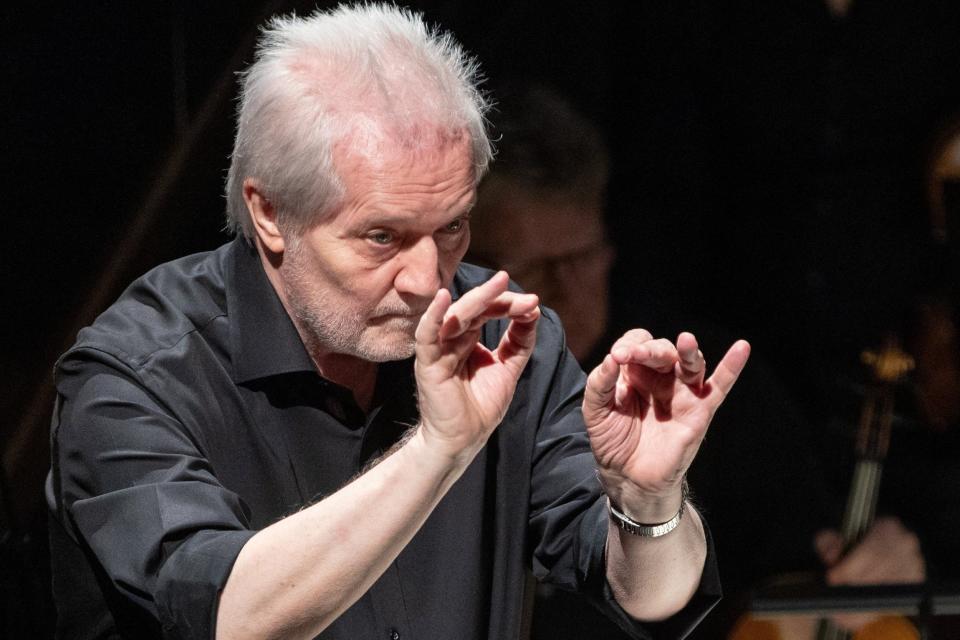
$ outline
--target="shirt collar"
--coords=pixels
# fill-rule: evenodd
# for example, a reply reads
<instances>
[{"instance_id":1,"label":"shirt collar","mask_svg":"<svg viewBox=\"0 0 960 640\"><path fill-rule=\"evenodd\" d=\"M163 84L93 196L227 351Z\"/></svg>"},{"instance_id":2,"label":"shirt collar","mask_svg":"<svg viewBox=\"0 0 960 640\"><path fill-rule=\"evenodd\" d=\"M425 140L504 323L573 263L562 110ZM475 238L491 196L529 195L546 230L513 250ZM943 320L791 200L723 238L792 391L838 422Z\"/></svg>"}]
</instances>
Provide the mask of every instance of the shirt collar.
<instances>
[{"instance_id":1,"label":"shirt collar","mask_svg":"<svg viewBox=\"0 0 960 640\"><path fill-rule=\"evenodd\" d=\"M258 254L251 242L241 236L234 240L229 250L231 254L230 267L227 279L226 294L233 354L233 382L240 383L281 374L306 371L315 373L316 369L292 321L265 273Z\"/></svg>"}]
</instances>

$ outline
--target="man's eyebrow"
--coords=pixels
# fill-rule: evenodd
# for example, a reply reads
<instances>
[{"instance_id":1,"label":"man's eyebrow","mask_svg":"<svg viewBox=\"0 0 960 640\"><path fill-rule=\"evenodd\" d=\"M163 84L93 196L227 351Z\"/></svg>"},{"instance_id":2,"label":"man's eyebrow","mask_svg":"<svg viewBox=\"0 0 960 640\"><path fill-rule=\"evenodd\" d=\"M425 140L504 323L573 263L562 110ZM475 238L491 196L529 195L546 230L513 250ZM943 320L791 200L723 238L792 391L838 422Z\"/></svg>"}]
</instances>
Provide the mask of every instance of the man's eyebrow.
<instances>
[{"instance_id":1,"label":"man's eyebrow","mask_svg":"<svg viewBox=\"0 0 960 640\"><path fill-rule=\"evenodd\" d=\"M394 210L387 208L375 210L359 217L361 218L354 223L358 226L366 227L404 223L417 220L420 215L410 211L398 210Z\"/></svg>"},{"instance_id":2,"label":"man's eyebrow","mask_svg":"<svg viewBox=\"0 0 960 640\"><path fill-rule=\"evenodd\" d=\"M419 216L412 216L408 213L394 212L387 210L380 210L371 215L358 226L365 228L375 227L383 225L404 224L415 223L419 220ZM476 204L476 199L473 200L461 208L451 210L450 214L444 218L448 223L463 217L468 216Z\"/></svg>"},{"instance_id":3,"label":"man's eyebrow","mask_svg":"<svg viewBox=\"0 0 960 640\"><path fill-rule=\"evenodd\" d=\"M464 215L470 213L477 203L478 199L475 195L465 207L460 215Z\"/></svg>"}]
</instances>

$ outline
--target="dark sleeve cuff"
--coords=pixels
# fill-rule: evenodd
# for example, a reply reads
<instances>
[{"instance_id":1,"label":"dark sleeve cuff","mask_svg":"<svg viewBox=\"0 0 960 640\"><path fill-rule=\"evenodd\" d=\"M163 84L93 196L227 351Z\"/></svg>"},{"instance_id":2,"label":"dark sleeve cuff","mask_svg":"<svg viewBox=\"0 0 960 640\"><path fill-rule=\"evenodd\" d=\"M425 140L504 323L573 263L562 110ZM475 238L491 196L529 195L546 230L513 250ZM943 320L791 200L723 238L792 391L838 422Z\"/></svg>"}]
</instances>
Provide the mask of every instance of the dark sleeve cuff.
<instances>
[{"instance_id":1,"label":"dark sleeve cuff","mask_svg":"<svg viewBox=\"0 0 960 640\"><path fill-rule=\"evenodd\" d=\"M181 545L165 565L159 576L156 595L158 615L165 638L215 638L219 599L240 550L256 532L252 531L203 531L192 535L188 543Z\"/></svg>"},{"instance_id":2,"label":"dark sleeve cuff","mask_svg":"<svg viewBox=\"0 0 960 640\"><path fill-rule=\"evenodd\" d=\"M77 374L60 380L61 410L54 416L52 446L53 458L52 495L55 510L68 535L88 552L80 559L97 575L105 602L122 633L139 637L213 638L219 597L241 548L256 532L250 528L249 510L239 495L223 486L189 430L127 369L100 361L75 363Z\"/></svg>"},{"instance_id":3,"label":"dark sleeve cuff","mask_svg":"<svg viewBox=\"0 0 960 640\"><path fill-rule=\"evenodd\" d=\"M705 520L701 517L706 537L707 553L700 583L692 598L684 608L673 616L661 622L644 622L638 621L625 612L615 599L611 588L605 577L603 582L604 608L607 615L632 637L641 640L673 640L685 638L705 617L721 599L722 591L712 536Z\"/></svg>"}]
</instances>

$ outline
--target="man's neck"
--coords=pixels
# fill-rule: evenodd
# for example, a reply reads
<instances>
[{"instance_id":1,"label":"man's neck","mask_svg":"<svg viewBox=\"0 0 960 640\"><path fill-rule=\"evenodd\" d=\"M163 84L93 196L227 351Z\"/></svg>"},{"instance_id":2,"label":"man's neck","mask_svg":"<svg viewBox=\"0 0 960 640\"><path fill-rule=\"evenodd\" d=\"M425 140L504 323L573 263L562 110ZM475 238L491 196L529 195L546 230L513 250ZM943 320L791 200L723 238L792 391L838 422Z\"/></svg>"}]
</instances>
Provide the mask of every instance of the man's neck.
<instances>
[{"instance_id":1,"label":"man's neck","mask_svg":"<svg viewBox=\"0 0 960 640\"><path fill-rule=\"evenodd\" d=\"M277 293L282 305L291 319L320 375L326 379L350 390L359 407L365 412L369 411L373 398L376 382L378 367L377 363L346 354L330 352L320 345L311 332L300 322L288 303L278 272L278 264L273 263L258 242L258 251L266 276Z\"/></svg>"},{"instance_id":2,"label":"man's neck","mask_svg":"<svg viewBox=\"0 0 960 640\"><path fill-rule=\"evenodd\" d=\"M319 374L328 380L350 390L357 404L364 412L368 412L371 407L376 384L378 367L377 363L353 356L337 353L319 353L308 344L308 350Z\"/></svg>"}]
</instances>

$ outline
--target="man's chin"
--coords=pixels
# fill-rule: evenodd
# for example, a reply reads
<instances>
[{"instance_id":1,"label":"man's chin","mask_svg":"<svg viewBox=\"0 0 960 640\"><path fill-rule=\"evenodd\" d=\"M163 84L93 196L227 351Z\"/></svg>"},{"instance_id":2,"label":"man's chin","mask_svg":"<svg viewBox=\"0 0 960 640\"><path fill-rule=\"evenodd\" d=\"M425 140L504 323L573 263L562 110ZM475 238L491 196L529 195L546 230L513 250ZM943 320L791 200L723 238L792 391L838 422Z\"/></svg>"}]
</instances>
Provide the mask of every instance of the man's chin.
<instances>
[{"instance_id":1,"label":"man's chin","mask_svg":"<svg viewBox=\"0 0 960 640\"><path fill-rule=\"evenodd\" d=\"M415 340L414 336L415 326L409 330L394 328L387 330L381 326L379 331L367 331L361 340L359 349L361 357L373 362L384 362L407 359L413 356L415 352Z\"/></svg>"}]
</instances>

